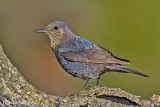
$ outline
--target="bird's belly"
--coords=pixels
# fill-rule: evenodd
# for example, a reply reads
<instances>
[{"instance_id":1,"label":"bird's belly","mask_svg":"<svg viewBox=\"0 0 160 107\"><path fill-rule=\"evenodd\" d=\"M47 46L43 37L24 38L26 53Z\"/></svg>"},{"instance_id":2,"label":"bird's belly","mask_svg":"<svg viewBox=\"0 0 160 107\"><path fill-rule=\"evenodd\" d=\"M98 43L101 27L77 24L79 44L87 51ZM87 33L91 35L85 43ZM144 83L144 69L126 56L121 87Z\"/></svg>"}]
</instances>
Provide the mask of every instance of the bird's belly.
<instances>
[{"instance_id":1,"label":"bird's belly","mask_svg":"<svg viewBox=\"0 0 160 107\"><path fill-rule=\"evenodd\" d=\"M74 62L69 61L65 59L60 55L56 55L57 59L62 67L64 68L64 70L70 74L75 77L79 77L83 79L89 79L91 80L96 78L99 77L100 74L102 74L104 66L103 64L88 63Z\"/></svg>"}]
</instances>

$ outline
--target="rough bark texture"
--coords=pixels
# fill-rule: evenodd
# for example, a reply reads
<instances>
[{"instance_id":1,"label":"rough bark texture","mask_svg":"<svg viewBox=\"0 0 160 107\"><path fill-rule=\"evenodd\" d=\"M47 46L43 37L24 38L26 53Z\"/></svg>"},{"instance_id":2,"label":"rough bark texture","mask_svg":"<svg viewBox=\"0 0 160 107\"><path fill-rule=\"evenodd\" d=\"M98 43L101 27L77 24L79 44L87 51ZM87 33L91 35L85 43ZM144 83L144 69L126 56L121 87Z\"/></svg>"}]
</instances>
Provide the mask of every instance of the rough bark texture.
<instances>
[{"instance_id":1,"label":"rough bark texture","mask_svg":"<svg viewBox=\"0 0 160 107\"><path fill-rule=\"evenodd\" d=\"M40 91L33 86L27 82L17 69L17 68L12 65L10 61L6 56L3 51L1 44L0 46L0 107L22 107L39 107L43 106L48 107L65 107L63 106L71 107L69 106L78 107L105 107L107 106L112 107L117 107L138 106L148 106L146 107L160 106L160 96L158 95L154 95L146 100L142 100L140 96L136 96L126 92L118 88L99 87L89 88L70 96L63 97L51 95L48 94Z\"/></svg>"}]
</instances>

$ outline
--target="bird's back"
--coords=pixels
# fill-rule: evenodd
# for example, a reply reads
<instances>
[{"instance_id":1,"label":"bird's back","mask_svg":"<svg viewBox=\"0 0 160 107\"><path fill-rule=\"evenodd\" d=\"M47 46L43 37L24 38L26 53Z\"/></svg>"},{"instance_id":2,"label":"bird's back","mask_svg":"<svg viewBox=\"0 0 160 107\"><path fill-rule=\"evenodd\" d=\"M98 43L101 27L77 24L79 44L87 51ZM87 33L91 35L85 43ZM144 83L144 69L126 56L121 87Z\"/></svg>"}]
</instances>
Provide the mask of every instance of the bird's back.
<instances>
[{"instance_id":1,"label":"bird's back","mask_svg":"<svg viewBox=\"0 0 160 107\"><path fill-rule=\"evenodd\" d=\"M86 50L94 46L96 46L96 45L89 41L85 39L78 36L71 36L73 37L69 39L64 42L60 43L57 47L58 47L58 51L61 52L75 52L79 51Z\"/></svg>"}]
</instances>

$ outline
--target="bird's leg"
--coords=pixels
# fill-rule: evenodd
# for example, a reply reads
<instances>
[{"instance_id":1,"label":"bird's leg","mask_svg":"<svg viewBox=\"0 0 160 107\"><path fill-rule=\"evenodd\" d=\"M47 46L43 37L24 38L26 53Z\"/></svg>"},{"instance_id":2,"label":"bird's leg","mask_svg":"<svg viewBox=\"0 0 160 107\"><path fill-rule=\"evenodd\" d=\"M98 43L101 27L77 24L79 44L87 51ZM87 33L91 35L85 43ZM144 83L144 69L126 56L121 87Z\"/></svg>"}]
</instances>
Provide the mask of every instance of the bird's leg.
<instances>
[{"instance_id":1,"label":"bird's leg","mask_svg":"<svg viewBox=\"0 0 160 107\"><path fill-rule=\"evenodd\" d=\"M82 91L83 90L86 88L89 81L89 78L83 87Z\"/></svg>"},{"instance_id":2,"label":"bird's leg","mask_svg":"<svg viewBox=\"0 0 160 107\"><path fill-rule=\"evenodd\" d=\"M97 86L99 86L100 75L97 79L96 87Z\"/></svg>"}]
</instances>

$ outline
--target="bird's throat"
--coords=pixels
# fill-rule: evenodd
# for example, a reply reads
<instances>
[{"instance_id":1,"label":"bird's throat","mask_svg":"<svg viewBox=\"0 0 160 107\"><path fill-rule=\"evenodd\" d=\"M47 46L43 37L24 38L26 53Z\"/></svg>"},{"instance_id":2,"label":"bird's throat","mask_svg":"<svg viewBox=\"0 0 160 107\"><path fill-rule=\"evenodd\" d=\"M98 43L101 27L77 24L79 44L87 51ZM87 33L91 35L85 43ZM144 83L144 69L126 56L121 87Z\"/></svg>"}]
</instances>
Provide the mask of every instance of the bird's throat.
<instances>
[{"instance_id":1,"label":"bird's throat","mask_svg":"<svg viewBox=\"0 0 160 107\"><path fill-rule=\"evenodd\" d=\"M51 36L49 36L50 40L50 47L54 48L59 44L60 40L55 37Z\"/></svg>"},{"instance_id":2,"label":"bird's throat","mask_svg":"<svg viewBox=\"0 0 160 107\"><path fill-rule=\"evenodd\" d=\"M50 46L53 48L55 48L62 42L69 40L69 37L67 37L67 38L61 35L57 36L49 35L50 41Z\"/></svg>"}]
</instances>

